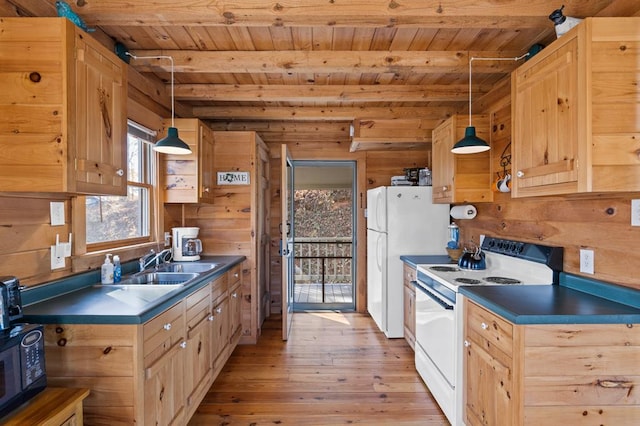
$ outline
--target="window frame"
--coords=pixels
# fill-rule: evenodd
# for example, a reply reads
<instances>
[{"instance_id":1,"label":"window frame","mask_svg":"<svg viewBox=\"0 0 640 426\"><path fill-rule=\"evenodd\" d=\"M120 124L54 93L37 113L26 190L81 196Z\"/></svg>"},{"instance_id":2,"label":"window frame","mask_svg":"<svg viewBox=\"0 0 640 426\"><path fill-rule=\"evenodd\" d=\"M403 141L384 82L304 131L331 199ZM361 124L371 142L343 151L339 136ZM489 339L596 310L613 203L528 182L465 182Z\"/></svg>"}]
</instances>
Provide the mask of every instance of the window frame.
<instances>
[{"instance_id":1,"label":"window frame","mask_svg":"<svg viewBox=\"0 0 640 426\"><path fill-rule=\"evenodd\" d=\"M127 179L127 192L129 187L143 188L147 189L148 203L148 213L146 217L149 235L132 238L92 243L86 243L86 196L74 197L72 206L73 216L74 229L76 245L75 255L84 256L100 255L108 251L122 251L128 248L138 250L143 249L148 251L148 247L154 247L158 246L159 225L161 214L161 200L159 188L159 155L151 148L157 133L128 118L127 139L130 133L130 126L141 130L150 132L150 137L142 142L145 149L141 149L142 168L141 172L145 177L145 182L134 182Z\"/></svg>"}]
</instances>

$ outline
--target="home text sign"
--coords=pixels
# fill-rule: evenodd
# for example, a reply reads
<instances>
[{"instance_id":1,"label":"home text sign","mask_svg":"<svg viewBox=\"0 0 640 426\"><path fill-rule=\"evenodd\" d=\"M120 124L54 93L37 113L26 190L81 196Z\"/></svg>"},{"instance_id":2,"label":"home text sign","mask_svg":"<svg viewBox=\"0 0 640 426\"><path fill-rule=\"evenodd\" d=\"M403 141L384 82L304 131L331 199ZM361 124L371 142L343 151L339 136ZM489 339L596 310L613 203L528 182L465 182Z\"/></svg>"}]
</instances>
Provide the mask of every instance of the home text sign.
<instances>
[{"instance_id":1,"label":"home text sign","mask_svg":"<svg viewBox=\"0 0 640 426\"><path fill-rule=\"evenodd\" d=\"M249 176L249 172L217 172L217 185L250 185Z\"/></svg>"}]
</instances>

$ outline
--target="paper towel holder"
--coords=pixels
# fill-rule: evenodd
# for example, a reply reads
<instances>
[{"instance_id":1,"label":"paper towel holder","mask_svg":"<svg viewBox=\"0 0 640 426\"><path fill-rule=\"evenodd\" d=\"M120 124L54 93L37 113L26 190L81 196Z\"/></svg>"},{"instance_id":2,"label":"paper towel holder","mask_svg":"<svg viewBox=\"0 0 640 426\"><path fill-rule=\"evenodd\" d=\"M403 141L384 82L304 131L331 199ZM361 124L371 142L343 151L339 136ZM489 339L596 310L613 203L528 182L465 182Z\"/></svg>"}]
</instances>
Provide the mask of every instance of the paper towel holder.
<instances>
[{"instance_id":1,"label":"paper towel holder","mask_svg":"<svg viewBox=\"0 0 640 426\"><path fill-rule=\"evenodd\" d=\"M477 214L477 210L475 206L468 204L470 205L465 205L455 206L450 209L450 216L455 219L471 219L475 218Z\"/></svg>"}]
</instances>

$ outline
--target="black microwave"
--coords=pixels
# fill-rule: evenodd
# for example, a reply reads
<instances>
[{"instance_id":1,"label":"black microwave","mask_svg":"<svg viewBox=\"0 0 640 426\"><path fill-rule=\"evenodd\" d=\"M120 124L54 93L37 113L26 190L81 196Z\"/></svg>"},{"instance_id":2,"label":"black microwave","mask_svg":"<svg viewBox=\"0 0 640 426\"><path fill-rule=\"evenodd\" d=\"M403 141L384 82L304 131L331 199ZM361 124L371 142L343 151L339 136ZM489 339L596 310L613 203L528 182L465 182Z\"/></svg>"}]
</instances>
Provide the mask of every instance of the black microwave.
<instances>
[{"instance_id":1,"label":"black microwave","mask_svg":"<svg viewBox=\"0 0 640 426\"><path fill-rule=\"evenodd\" d=\"M42 325L28 324L15 324L9 329L0 333L0 419L12 410L33 397L46 388L46 377L44 351L44 337Z\"/></svg>"}]
</instances>

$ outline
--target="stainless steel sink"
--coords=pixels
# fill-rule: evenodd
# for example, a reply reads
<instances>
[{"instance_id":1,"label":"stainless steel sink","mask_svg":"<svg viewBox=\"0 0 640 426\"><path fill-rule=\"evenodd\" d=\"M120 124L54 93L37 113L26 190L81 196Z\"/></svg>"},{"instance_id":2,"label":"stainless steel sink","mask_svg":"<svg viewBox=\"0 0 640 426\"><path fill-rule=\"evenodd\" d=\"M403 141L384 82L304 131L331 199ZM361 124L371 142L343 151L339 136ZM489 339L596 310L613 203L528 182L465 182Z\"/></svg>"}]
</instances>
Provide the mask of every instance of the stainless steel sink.
<instances>
[{"instance_id":1,"label":"stainless steel sink","mask_svg":"<svg viewBox=\"0 0 640 426\"><path fill-rule=\"evenodd\" d=\"M123 278L119 285L170 285L183 284L199 276L199 274L195 273L160 271L156 271L152 272L144 272Z\"/></svg>"},{"instance_id":2,"label":"stainless steel sink","mask_svg":"<svg viewBox=\"0 0 640 426\"><path fill-rule=\"evenodd\" d=\"M156 300L175 290L184 287L181 285L164 285L160 286L146 285L102 285L103 290L107 290L106 295L126 304L135 307L143 307Z\"/></svg>"},{"instance_id":3,"label":"stainless steel sink","mask_svg":"<svg viewBox=\"0 0 640 426\"><path fill-rule=\"evenodd\" d=\"M160 265L158 269L160 271L180 272L189 273L201 273L210 271L224 265L223 263L214 263L200 262L196 263L184 262L173 262Z\"/></svg>"}]
</instances>

